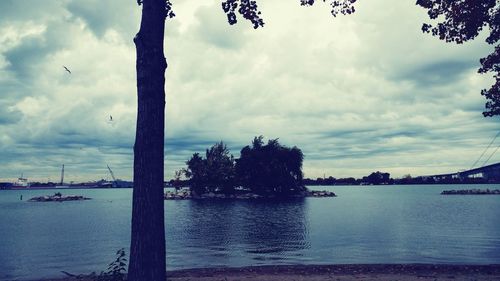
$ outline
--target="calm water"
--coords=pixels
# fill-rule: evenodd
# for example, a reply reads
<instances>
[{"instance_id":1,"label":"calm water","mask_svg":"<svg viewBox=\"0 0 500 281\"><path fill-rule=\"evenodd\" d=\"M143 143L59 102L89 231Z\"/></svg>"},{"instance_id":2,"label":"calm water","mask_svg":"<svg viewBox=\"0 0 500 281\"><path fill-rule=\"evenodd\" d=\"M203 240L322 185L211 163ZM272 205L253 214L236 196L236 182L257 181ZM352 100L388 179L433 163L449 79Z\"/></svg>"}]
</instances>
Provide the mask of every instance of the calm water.
<instances>
[{"instance_id":1,"label":"calm water","mask_svg":"<svg viewBox=\"0 0 500 281\"><path fill-rule=\"evenodd\" d=\"M500 196L439 196L443 189L466 189L472 186L448 186L329 187L319 188L333 190L339 198L313 198L284 202L240 201L166 201L167 266L169 270L187 268L223 266L232 267L254 265L286 264L375 263L458 263L483 264L500 263ZM103 270L114 257L116 250L123 247L128 250L130 238L131 189L111 189L107 190L62 190L63 195L76 194L94 198L90 201L53 203L32 203L19 200L21 193L25 200L33 196L52 194L55 190L0 191L0 280L24 279L62 276L61 270L77 273L86 273ZM500 188L497 186L473 186L475 188Z\"/></svg>"}]
</instances>

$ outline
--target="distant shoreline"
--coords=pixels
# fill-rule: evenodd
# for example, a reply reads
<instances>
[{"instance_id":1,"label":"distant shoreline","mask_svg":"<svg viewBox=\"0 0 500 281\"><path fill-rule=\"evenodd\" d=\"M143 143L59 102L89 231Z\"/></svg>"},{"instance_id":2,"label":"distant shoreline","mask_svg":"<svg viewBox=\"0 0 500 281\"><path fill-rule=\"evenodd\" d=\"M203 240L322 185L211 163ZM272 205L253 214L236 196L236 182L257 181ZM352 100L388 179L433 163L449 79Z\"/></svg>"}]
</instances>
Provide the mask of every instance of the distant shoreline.
<instances>
[{"instance_id":1,"label":"distant shoreline","mask_svg":"<svg viewBox=\"0 0 500 281\"><path fill-rule=\"evenodd\" d=\"M175 281L188 280L218 281L223 280L241 280L252 281L256 280L277 281L302 280L302 281L337 280L343 281L360 280L392 280L409 281L418 280L422 281L433 280L452 280L456 281L475 280L500 280L500 264L486 265L458 265L436 264L341 264L337 265L334 264L330 265L288 265L266 266L253 266L234 268L202 268L167 271L167 280ZM53 278L49 279L40 279L44 281L67 281L76 280L76 278ZM87 281L92 280L87 278L77 280Z\"/></svg>"},{"instance_id":2,"label":"distant shoreline","mask_svg":"<svg viewBox=\"0 0 500 281\"><path fill-rule=\"evenodd\" d=\"M399 184L377 185L367 185L349 184L327 185L319 185L309 184L305 187L318 187L318 186L330 188L339 187L357 187L355 186L364 187L379 187L402 186L419 186L421 185L426 186L449 185L457 185L462 186L473 185L471 186L480 185L494 185L498 186L500 183L432 183L434 184L426 183L414 183L410 184ZM67 187L40 187L18 188L0 188L0 190L13 190L17 191L28 190L55 190L88 189L97 189L101 190L120 189L131 189L134 187L97 187L75 186L69 186ZM163 188L174 189L174 187L170 186L166 186Z\"/></svg>"},{"instance_id":3,"label":"distant shoreline","mask_svg":"<svg viewBox=\"0 0 500 281\"><path fill-rule=\"evenodd\" d=\"M10 188L0 189L1 190L13 190L17 191L28 190L67 190L86 189L96 189L101 190L120 189L131 189L134 187L96 187L76 186L71 186L67 187L39 187L19 188Z\"/></svg>"}]
</instances>

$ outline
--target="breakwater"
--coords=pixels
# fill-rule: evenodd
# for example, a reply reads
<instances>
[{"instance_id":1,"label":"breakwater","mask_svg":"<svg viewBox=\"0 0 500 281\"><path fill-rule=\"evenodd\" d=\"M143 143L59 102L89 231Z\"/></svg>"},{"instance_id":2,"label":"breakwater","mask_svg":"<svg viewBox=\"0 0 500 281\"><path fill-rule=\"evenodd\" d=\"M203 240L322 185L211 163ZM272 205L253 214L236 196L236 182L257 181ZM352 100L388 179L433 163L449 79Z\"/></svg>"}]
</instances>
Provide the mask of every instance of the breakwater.
<instances>
[{"instance_id":1,"label":"breakwater","mask_svg":"<svg viewBox=\"0 0 500 281\"><path fill-rule=\"evenodd\" d=\"M67 195L65 196L58 192L53 195L42 196L34 197L28 200L30 202L54 202L73 201L89 200L92 198L83 197L85 196L75 195Z\"/></svg>"},{"instance_id":2,"label":"breakwater","mask_svg":"<svg viewBox=\"0 0 500 281\"><path fill-rule=\"evenodd\" d=\"M477 189L470 189L468 190L445 190L441 192L441 195L500 195L500 189L491 190L489 189L483 189L485 190Z\"/></svg>"}]
</instances>

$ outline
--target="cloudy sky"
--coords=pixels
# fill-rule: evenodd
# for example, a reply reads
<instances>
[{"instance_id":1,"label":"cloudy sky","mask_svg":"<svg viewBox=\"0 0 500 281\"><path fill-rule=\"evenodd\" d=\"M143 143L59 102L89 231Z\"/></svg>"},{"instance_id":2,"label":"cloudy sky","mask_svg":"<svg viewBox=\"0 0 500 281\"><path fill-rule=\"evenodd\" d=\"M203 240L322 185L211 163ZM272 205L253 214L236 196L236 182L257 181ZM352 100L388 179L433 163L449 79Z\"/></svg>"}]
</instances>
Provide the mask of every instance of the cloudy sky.
<instances>
[{"instance_id":1,"label":"cloudy sky","mask_svg":"<svg viewBox=\"0 0 500 281\"><path fill-rule=\"evenodd\" d=\"M496 118L481 117L485 101L479 92L493 83L492 76L478 75L479 60L493 49L484 42L484 35L476 41L462 45L447 44L420 31L422 23L428 21L424 10L414 5L415 0L360 0L355 15L332 18L328 5L320 1L313 7L301 7L298 0L262 0L258 2L267 25L255 31L250 23L241 20L234 26L228 25L219 0L172 0L177 17L166 22L165 51L169 65L166 76L167 109L166 120L166 177L171 177L194 152L200 152L217 141L225 141L234 155L256 135L279 139L282 144L301 147L305 155L304 168L305 176L359 177L377 170L388 172L394 177L452 172L470 168L500 129ZM136 115L135 48L132 39L138 29L141 11L134 0L1 0L0 6L0 180L12 180L22 174L32 180L58 180L61 164L66 164L66 180L73 181L108 178L107 163L119 178L131 180ZM482 165L500 144L500 137L477 164ZM492 156L488 163L500 162L500 152ZM63 64L73 71L71 75L64 71Z\"/></svg>"}]
</instances>

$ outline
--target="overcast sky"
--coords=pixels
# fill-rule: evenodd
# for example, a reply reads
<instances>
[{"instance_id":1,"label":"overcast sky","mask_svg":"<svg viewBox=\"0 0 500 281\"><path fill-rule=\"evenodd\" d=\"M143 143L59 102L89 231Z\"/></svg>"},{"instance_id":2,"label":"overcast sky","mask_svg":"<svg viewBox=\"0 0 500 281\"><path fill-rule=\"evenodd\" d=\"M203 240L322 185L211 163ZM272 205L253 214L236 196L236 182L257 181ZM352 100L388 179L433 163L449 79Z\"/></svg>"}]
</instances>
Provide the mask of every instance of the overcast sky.
<instances>
[{"instance_id":1,"label":"overcast sky","mask_svg":"<svg viewBox=\"0 0 500 281\"><path fill-rule=\"evenodd\" d=\"M354 15L333 18L327 3L320 1L312 7L301 7L298 0L258 0L266 25L255 31L249 22L241 20L234 26L229 26L219 0L172 0L177 17L166 22L165 51L169 66L166 75L166 177L170 178L194 152L202 152L217 141L224 140L235 155L256 136L278 138L282 144L299 147L305 155L304 176L360 177L377 170L391 173L392 177L445 173L470 168L499 130L498 119L481 117L485 101L479 92L493 83L491 76L477 74L480 59L493 50L481 39L462 45L448 44L420 31L422 23L428 22L425 10L415 6L415 0L359 0ZM109 178L105 165L109 164L118 178L131 179L136 115L135 47L132 40L139 27L141 9L134 0L1 0L0 6L0 180L12 180L23 174L31 180L58 180L61 166L66 164L66 181L74 181ZM486 153L476 166L482 165L500 144L500 137ZM500 152L487 161L493 163L500 161ZM69 68L72 74L65 72L63 65Z\"/></svg>"}]
</instances>

